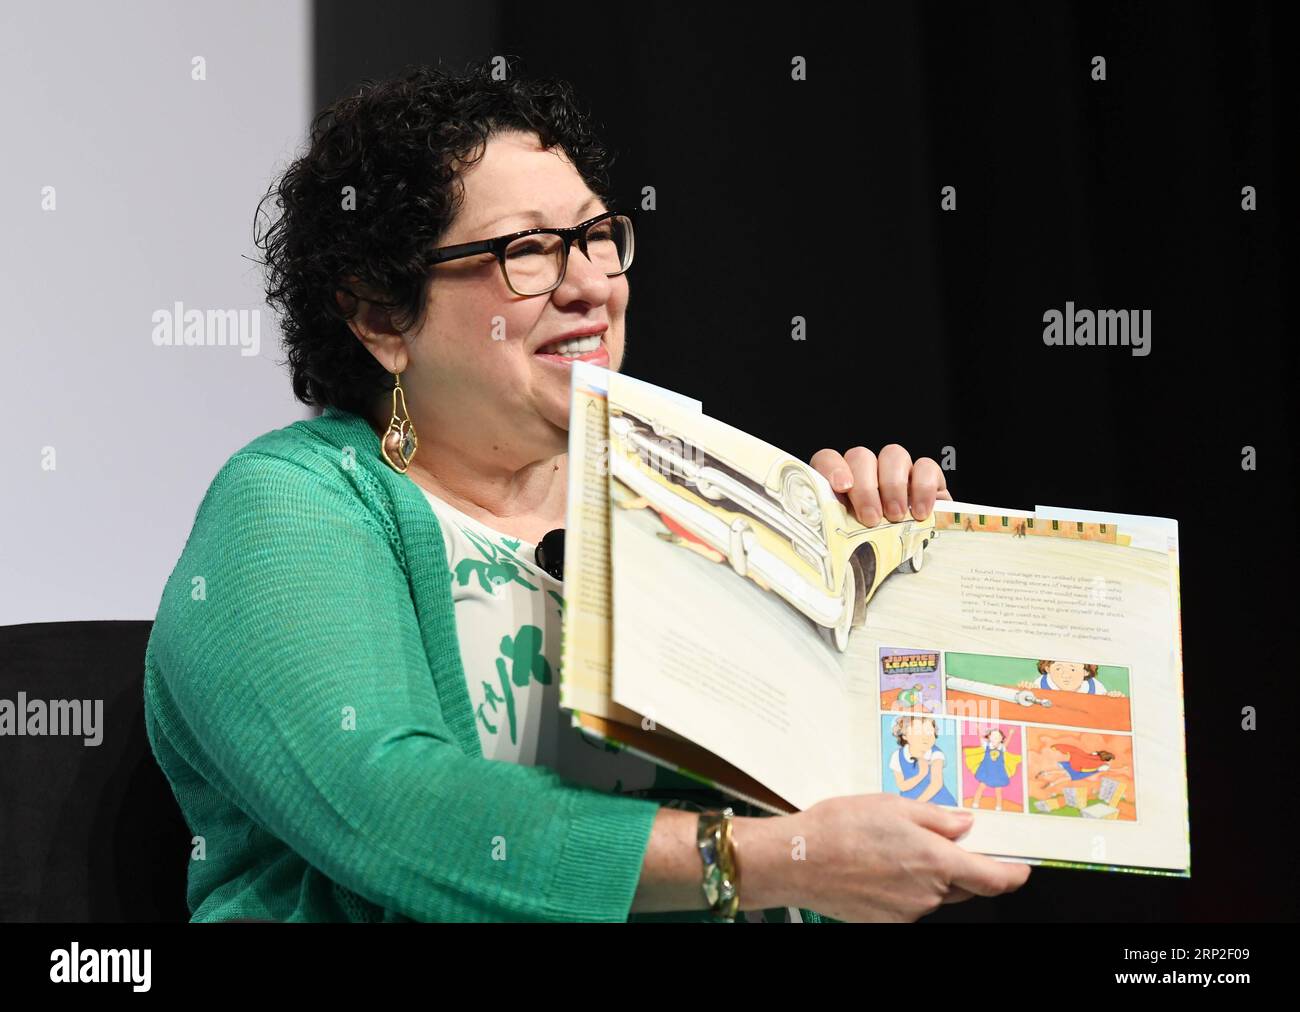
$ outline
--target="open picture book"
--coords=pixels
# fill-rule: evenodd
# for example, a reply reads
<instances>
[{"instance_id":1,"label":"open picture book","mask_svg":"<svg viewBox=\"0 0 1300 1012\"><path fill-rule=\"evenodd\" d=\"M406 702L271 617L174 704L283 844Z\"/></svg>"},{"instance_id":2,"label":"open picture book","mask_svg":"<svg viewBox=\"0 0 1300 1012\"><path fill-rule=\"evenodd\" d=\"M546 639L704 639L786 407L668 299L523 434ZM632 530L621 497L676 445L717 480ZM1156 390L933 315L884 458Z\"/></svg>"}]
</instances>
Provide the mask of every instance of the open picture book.
<instances>
[{"instance_id":1,"label":"open picture book","mask_svg":"<svg viewBox=\"0 0 1300 1012\"><path fill-rule=\"evenodd\" d=\"M864 527L809 463L703 413L701 404L667 390L579 362L573 368L560 703L584 734L635 753L772 813L794 812L840 795L885 792L976 812L974 828L959 842L971 851L1029 863L1186 876L1190 873L1176 522L1170 519L1044 507L1023 510L940 501L930 516Z\"/></svg>"}]
</instances>

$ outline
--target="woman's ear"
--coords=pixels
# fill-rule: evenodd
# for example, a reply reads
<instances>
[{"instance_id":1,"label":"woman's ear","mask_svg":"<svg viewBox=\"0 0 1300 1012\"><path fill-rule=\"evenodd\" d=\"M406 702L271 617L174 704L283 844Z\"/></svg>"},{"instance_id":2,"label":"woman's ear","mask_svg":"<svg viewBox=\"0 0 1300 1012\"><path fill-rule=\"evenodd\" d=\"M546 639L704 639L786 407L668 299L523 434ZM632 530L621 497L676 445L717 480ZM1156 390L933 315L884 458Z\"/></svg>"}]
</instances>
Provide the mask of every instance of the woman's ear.
<instances>
[{"instance_id":1,"label":"woman's ear","mask_svg":"<svg viewBox=\"0 0 1300 1012\"><path fill-rule=\"evenodd\" d=\"M348 326L367 349L389 373L405 371L407 363L407 353L403 336L393 324L390 312L377 302L379 294L353 277L349 277L335 293L336 302L347 319Z\"/></svg>"}]
</instances>

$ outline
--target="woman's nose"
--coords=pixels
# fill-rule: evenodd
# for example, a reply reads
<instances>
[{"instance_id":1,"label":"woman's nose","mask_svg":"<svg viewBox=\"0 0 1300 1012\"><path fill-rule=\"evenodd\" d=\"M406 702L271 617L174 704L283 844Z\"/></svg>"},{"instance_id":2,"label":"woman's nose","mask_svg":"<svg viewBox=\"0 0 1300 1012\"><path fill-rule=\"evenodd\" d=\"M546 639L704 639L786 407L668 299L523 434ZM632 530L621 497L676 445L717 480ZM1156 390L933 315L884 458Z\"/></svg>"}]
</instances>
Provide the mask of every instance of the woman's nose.
<instances>
[{"instance_id":1,"label":"woman's nose","mask_svg":"<svg viewBox=\"0 0 1300 1012\"><path fill-rule=\"evenodd\" d=\"M608 300L610 293L612 280L584 254L575 240L570 249L564 278L554 294L560 299L571 299L576 298L595 303L601 303Z\"/></svg>"}]
</instances>

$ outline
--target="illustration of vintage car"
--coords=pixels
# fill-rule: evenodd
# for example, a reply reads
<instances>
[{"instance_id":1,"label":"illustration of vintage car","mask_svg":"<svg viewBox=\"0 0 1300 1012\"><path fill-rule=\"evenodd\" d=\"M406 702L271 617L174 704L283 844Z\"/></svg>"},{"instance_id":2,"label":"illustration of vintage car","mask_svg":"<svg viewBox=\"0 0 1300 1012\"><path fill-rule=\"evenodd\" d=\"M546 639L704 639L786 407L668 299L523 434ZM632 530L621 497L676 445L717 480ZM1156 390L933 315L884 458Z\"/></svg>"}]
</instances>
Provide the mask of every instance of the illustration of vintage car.
<instances>
[{"instance_id":1,"label":"illustration of vintage car","mask_svg":"<svg viewBox=\"0 0 1300 1012\"><path fill-rule=\"evenodd\" d=\"M736 573L765 585L812 621L839 651L847 651L851 629L863 625L869 600L895 568L918 573L923 565L927 546L937 535L932 514L924 520L884 521L871 528L862 525L839 500L826 481L810 465L758 441L739 437L703 451L658 425L611 405L609 419L610 473L649 505L722 554Z\"/></svg>"}]
</instances>

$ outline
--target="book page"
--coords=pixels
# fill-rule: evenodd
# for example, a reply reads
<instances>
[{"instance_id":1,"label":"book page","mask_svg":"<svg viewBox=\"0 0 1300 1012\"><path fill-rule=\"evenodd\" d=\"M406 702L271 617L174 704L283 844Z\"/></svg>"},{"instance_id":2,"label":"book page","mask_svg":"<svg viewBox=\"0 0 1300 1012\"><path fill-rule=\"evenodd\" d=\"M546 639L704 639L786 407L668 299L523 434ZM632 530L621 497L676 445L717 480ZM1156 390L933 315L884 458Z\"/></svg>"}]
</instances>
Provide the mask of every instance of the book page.
<instances>
[{"instance_id":1,"label":"book page","mask_svg":"<svg viewBox=\"0 0 1300 1012\"><path fill-rule=\"evenodd\" d=\"M748 525L747 515L729 496L748 496L753 507L768 510L775 524L782 506L736 470L748 456L759 471L791 464L808 480L822 480L812 469L755 438L611 375L609 382L611 553L613 564L613 699L740 768L796 807L804 808L869 779L868 770L852 771L846 679L827 642L769 588L783 563L774 552L794 557L778 535ZM742 551L753 561L744 577L735 568L744 541L754 542ZM705 483L682 479L683 469Z\"/></svg>"},{"instance_id":2,"label":"book page","mask_svg":"<svg viewBox=\"0 0 1300 1012\"><path fill-rule=\"evenodd\" d=\"M607 440L606 371L578 362L573 373L570 436L570 457L565 578L566 604L560 679L561 706L571 711L573 726L586 735L653 762L775 814L793 811L795 807L734 766L632 710L614 703L611 697L611 625ZM701 403L667 391L659 391L697 413Z\"/></svg>"},{"instance_id":3,"label":"book page","mask_svg":"<svg viewBox=\"0 0 1300 1012\"><path fill-rule=\"evenodd\" d=\"M611 635L609 520L607 483L608 457L606 391L609 371L577 361L572 366L564 585L565 612L562 639L560 701L563 708L640 727L642 716L612 702L610 681ZM701 405L699 401L624 377L629 384L647 386L690 411L699 412Z\"/></svg>"},{"instance_id":4,"label":"book page","mask_svg":"<svg viewBox=\"0 0 1300 1012\"><path fill-rule=\"evenodd\" d=\"M871 789L907 793L913 757L909 736L933 742L946 757L945 790L952 799L981 813L963 845L984 853L1064 863L1184 872L1188 868L1187 797L1177 574L1177 524L1168 519L1045 508L1028 512L947 502L936 504L936 535L926 549L922 571L887 581L869 603L861 632L863 664L874 658L879 685L878 716L870 728L878 740L882 781Z\"/></svg>"}]
</instances>

